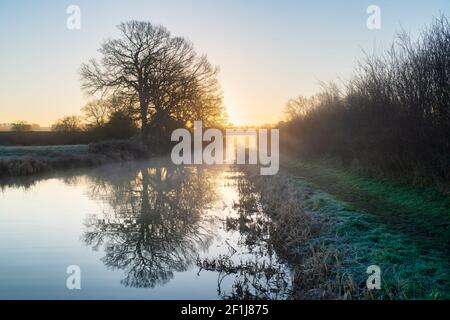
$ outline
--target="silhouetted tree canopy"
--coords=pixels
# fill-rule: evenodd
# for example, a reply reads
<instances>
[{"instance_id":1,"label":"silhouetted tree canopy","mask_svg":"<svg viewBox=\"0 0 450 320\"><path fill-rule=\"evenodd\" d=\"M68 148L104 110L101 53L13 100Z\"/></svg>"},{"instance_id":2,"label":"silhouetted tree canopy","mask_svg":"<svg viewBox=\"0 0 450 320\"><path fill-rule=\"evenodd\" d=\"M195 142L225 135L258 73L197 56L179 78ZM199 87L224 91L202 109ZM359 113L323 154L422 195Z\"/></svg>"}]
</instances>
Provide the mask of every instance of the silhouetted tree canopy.
<instances>
[{"instance_id":1,"label":"silhouetted tree canopy","mask_svg":"<svg viewBox=\"0 0 450 320\"><path fill-rule=\"evenodd\" d=\"M450 179L450 88L450 24L447 18L443 15L434 20L432 25L423 32L417 41L412 41L406 33L400 33L390 49L381 54L366 54L364 59L359 62L355 75L345 83L343 90L338 90L336 85L325 86L321 93L311 98L299 98L288 102L286 109L289 121L283 125L281 141L289 152L304 156L325 156L340 160L345 164L384 173L410 177L416 181L418 177L434 181Z\"/></svg>"},{"instance_id":2,"label":"silhouetted tree canopy","mask_svg":"<svg viewBox=\"0 0 450 320\"><path fill-rule=\"evenodd\" d=\"M11 131L20 132L31 131L33 126L24 121L18 121L20 122L12 123L11 126Z\"/></svg>"},{"instance_id":3,"label":"silhouetted tree canopy","mask_svg":"<svg viewBox=\"0 0 450 320\"><path fill-rule=\"evenodd\" d=\"M82 124L81 119L77 116L67 116L60 119L54 124L52 126L52 131L65 132L78 132L82 131Z\"/></svg>"},{"instance_id":4,"label":"silhouetted tree canopy","mask_svg":"<svg viewBox=\"0 0 450 320\"><path fill-rule=\"evenodd\" d=\"M198 54L191 43L184 38L172 36L168 30L161 26L155 26L148 22L131 21L118 25L121 34L119 38L108 40L102 44L99 51L103 57L99 61L91 60L81 67L82 88L89 94L114 95L120 95L128 97L130 104L136 106L139 115L143 137L150 133L159 140L167 139L171 126L184 126L188 121L202 120L209 124L215 124L225 119L220 87L217 80L217 68L212 67L205 56Z\"/></svg>"}]
</instances>

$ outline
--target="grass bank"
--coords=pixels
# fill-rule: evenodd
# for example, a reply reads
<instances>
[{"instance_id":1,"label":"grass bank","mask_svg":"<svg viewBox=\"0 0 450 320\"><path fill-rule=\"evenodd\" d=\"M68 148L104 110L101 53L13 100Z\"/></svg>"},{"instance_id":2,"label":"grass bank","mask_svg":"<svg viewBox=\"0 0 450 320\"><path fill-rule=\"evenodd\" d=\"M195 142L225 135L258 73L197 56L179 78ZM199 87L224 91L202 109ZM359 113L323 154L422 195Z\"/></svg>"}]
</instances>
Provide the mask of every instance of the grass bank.
<instances>
[{"instance_id":1,"label":"grass bank","mask_svg":"<svg viewBox=\"0 0 450 320\"><path fill-rule=\"evenodd\" d=\"M373 299L433 299L450 298L450 257L449 253L450 221L450 196L434 189L409 186L387 180L373 178L336 168L324 163L303 162L294 159L283 162L281 174L277 177L262 177L248 174L261 198L261 202L280 230L274 233L273 240L295 265L294 298L321 298L344 299L350 298ZM380 266L382 274L381 290L372 291L366 290L367 268L370 264Z\"/></svg>"},{"instance_id":2,"label":"grass bank","mask_svg":"<svg viewBox=\"0 0 450 320\"><path fill-rule=\"evenodd\" d=\"M100 165L112 162L138 160L150 156L150 152L147 147L137 141L129 140L113 140L85 145L42 146L0 146L0 177L23 176L42 173L57 169L63 169L89 167Z\"/></svg>"}]
</instances>

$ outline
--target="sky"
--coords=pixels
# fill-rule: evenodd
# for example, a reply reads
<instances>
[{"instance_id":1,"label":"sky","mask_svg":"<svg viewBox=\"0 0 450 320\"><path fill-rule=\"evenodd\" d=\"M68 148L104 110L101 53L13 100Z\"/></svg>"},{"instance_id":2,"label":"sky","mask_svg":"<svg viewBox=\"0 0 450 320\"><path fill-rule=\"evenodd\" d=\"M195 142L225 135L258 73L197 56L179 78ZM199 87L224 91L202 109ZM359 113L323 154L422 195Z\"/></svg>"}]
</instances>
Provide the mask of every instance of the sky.
<instances>
[{"instance_id":1,"label":"sky","mask_svg":"<svg viewBox=\"0 0 450 320\"><path fill-rule=\"evenodd\" d=\"M84 95L80 88L79 68L82 63L99 56L97 51L104 40L118 36L117 25L121 22L134 19L165 25L174 35L188 38L199 52L207 55L211 63L220 67L219 79L224 93L224 99L231 122L238 125L256 125L275 122L282 119L284 106L288 99L300 95L312 95L320 89L320 82L348 80L362 51L380 50L390 44L401 27L414 37L441 12L449 16L450 0L346 0L339 1L333 0L164 0L0 0L0 124L22 120L47 126L66 115L80 115L80 108L92 98ZM381 11L381 29L372 31L365 25L369 15L366 11L369 5L377 5ZM69 30L65 24L69 16L66 11L69 5L78 5L81 13L81 29Z\"/></svg>"}]
</instances>

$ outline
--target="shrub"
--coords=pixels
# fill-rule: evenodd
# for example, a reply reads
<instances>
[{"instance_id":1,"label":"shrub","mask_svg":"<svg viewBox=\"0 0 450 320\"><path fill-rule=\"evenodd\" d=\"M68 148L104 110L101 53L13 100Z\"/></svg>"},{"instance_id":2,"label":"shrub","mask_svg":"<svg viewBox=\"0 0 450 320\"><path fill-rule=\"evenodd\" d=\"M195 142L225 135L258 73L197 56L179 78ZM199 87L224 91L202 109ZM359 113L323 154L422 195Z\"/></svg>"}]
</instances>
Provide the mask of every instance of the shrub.
<instances>
[{"instance_id":1,"label":"shrub","mask_svg":"<svg viewBox=\"0 0 450 320\"><path fill-rule=\"evenodd\" d=\"M450 94L450 22L442 15L422 35L416 42L412 42L406 34L400 34L395 44L382 55L367 55L365 60L360 62L356 74L346 85L342 92L333 85L324 87L323 92L308 100L298 98L298 103L290 102L287 109L291 119L282 125L282 149L296 155L315 157L327 157L336 159L344 165L354 166L378 173L405 177L414 182L434 182L450 180Z\"/></svg>"}]
</instances>

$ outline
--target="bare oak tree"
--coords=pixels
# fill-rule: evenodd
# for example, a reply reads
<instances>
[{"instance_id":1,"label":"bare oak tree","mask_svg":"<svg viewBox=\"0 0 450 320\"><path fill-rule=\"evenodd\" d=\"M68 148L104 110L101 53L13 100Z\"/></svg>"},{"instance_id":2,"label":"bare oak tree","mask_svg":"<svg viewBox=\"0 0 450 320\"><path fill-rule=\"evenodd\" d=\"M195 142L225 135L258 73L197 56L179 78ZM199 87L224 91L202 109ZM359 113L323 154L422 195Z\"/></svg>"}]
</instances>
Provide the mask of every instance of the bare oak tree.
<instances>
[{"instance_id":1,"label":"bare oak tree","mask_svg":"<svg viewBox=\"0 0 450 320\"><path fill-rule=\"evenodd\" d=\"M88 94L115 95L126 95L137 101L139 108L142 135L147 136L150 116L152 128L160 134L172 120L181 123L191 120L189 114L196 113L195 109L207 109L212 107L204 105L206 101L212 101L211 96L216 97L214 114L222 114L223 110L220 88L216 79L217 69L212 67L205 56L198 56L191 43L180 37L173 37L166 28L146 22L132 21L118 25L121 33L120 38L106 41L99 50L102 55L101 61L92 60L81 67L82 87Z\"/></svg>"}]
</instances>

